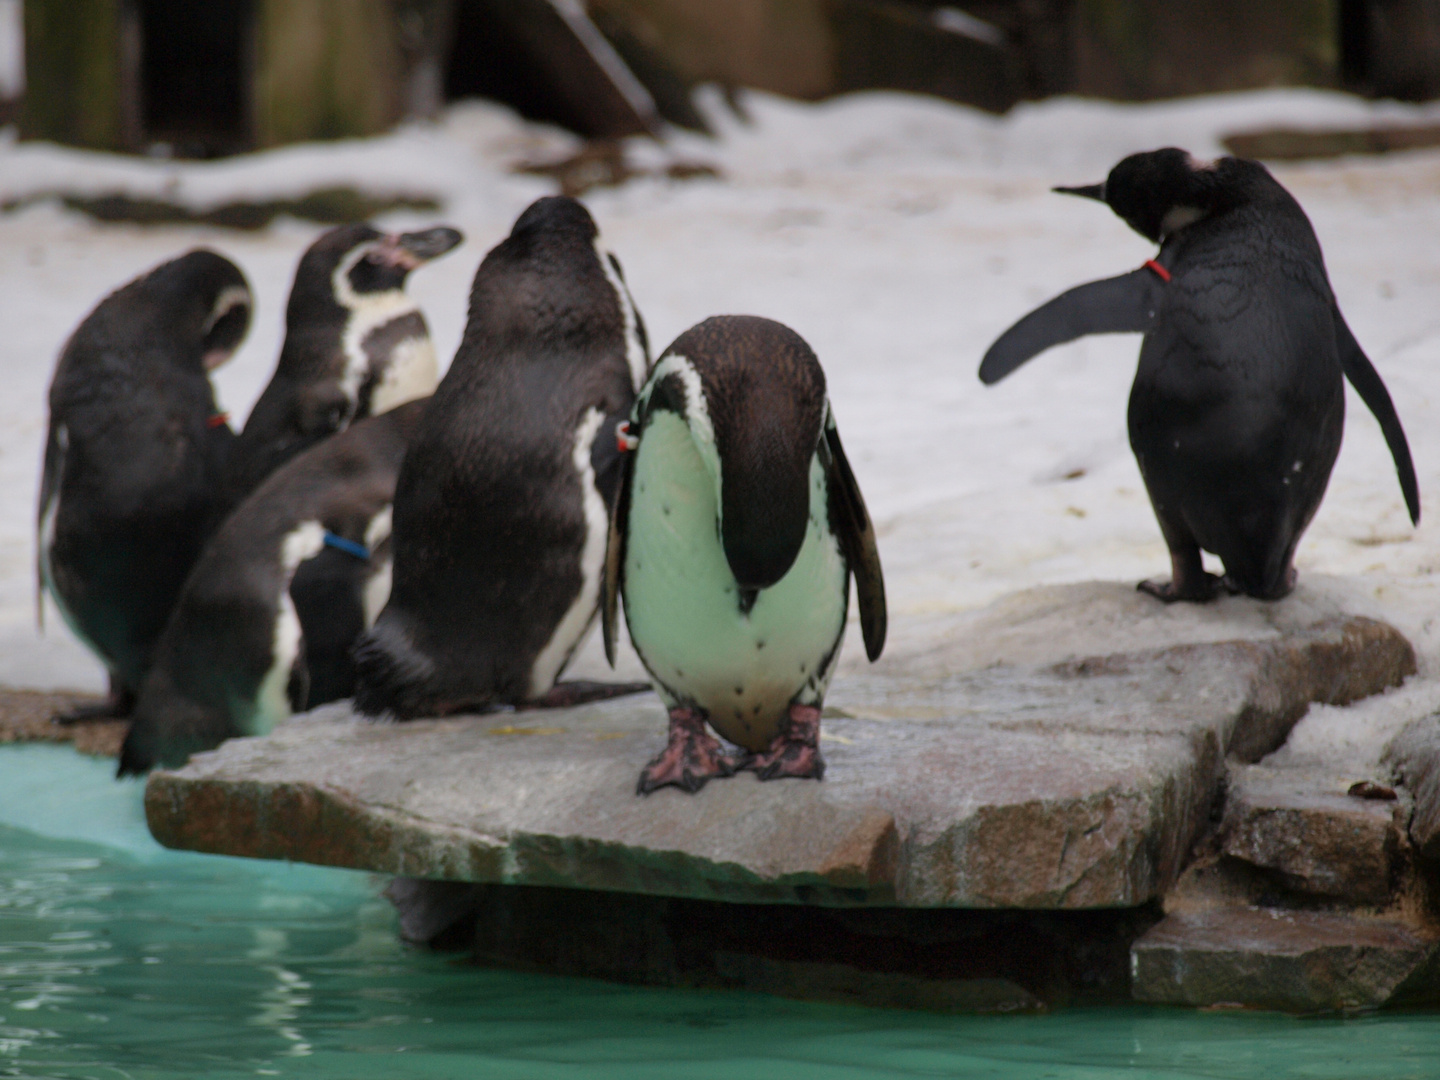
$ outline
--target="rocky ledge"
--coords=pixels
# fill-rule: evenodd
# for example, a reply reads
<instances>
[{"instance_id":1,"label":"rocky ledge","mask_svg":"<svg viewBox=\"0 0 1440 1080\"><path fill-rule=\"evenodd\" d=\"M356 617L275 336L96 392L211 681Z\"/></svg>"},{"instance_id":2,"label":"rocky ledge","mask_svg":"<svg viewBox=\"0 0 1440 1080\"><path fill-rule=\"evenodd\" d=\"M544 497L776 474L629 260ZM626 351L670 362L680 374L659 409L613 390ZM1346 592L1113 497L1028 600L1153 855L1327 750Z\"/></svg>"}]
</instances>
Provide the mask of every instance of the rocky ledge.
<instances>
[{"instance_id":1,"label":"rocky ledge","mask_svg":"<svg viewBox=\"0 0 1440 1080\"><path fill-rule=\"evenodd\" d=\"M1414 650L1395 629L1303 592L1276 606L1234 598L1210 607L1163 606L1125 586L1100 584L1030 590L972 614L919 621L874 668L850 661L837 678L824 717L825 781L760 783L750 774L712 783L695 797L669 788L644 799L633 794L639 768L664 744L665 712L649 694L573 710L492 714L394 725L365 721L336 706L297 718L266 738L240 739L149 781L145 802L152 833L168 847L361 868L411 879L392 888L408 937L462 944L490 962L664 983L741 986L814 996L938 1007L1022 1008L1121 993L1154 965L1135 939L1161 947L1182 913L1166 900L1206 844L1210 860L1269 860L1284 881L1333 891L1334 863L1361 849L1363 888L1400 858L1395 824L1369 807L1344 804L1323 856L1266 848L1266 807L1278 797L1259 774L1239 786L1249 799L1224 810L1227 777L1276 749L1312 703L1345 704L1400 684L1414 669ZM1156 975L1149 999L1186 1001L1209 990L1165 991ZM825 933L778 933L804 910ZM1405 940L1424 954L1408 972L1428 964L1427 939Z\"/></svg>"}]
</instances>

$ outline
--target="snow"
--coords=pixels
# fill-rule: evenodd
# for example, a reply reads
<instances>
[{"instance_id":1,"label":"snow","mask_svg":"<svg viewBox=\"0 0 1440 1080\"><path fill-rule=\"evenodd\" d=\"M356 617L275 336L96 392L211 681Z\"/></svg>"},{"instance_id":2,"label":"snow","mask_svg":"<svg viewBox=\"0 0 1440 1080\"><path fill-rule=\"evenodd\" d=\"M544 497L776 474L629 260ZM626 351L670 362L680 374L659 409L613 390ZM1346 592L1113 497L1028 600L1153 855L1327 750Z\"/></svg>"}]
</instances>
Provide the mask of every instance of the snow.
<instances>
[{"instance_id":1,"label":"snow","mask_svg":"<svg viewBox=\"0 0 1440 1080\"><path fill-rule=\"evenodd\" d=\"M974 375L985 346L1020 314L1071 285L1136 267L1154 251L1102 206L1050 194L1050 185L1097 182L1123 154L1169 144L1214 157L1222 135L1274 126L1325 128L1440 120L1440 108L1368 102L1324 91L1276 90L1132 106L1063 98L1020 107L1002 119L932 99L874 92L812 105L747 94L748 125L708 98L720 137L677 136L668 146L633 145L638 162L707 161L724 174L717 180L641 179L585 197L608 246L618 254L656 352L690 325L714 313L753 313L783 320L812 343L826 368L839 428L878 527L895 633L909 616L971 608L1028 585L1167 575L1169 563L1125 437L1125 406L1139 339L1126 336L1087 339L1043 355L992 389ZM290 270L319 227L287 220L250 235L207 228L100 226L43 202L0 218L5 326L0 357L8 388L0 406L0 684L99 688L100 670L52 614L43 638L33 628L33 516L48 378L65 337L102 294L158 262L199 243L217 247L243 266L258 297L252 336L216 381L237 425L267 379L279 346ZM519 160L562 156L574 140L481 102L454 106L440 123L371 140L303 146L209 164L122 158L36 144L0 143L0 199L63 189L163 196L201 206L347 183L372 192L440 194L445 211L383 218L389 227L450 223L466 232L467 244L411 279L445 363L461 336L469 281L479 260L550 181L508 171ZM1431 437L1440 407L1440 260L1440 152L1417 152L1274 168L1313 219L1345 315L1386 381L1411 440L1423 496L1440 493L1440 441ZM1383 713L1418 715L1440 704L1440 556L1432 520L1411 529L1379 426L1351 393L1346 438L1326 499L1298 552L1302 587L1340 592L1354 610L1393 621L1421 651L1421 678L1377 704L1314 711L1296 735L1339 747L1347 724L1379 731ZM601 673L593 641L579 660L584 672Z\"/></svg>"}]
</instances>

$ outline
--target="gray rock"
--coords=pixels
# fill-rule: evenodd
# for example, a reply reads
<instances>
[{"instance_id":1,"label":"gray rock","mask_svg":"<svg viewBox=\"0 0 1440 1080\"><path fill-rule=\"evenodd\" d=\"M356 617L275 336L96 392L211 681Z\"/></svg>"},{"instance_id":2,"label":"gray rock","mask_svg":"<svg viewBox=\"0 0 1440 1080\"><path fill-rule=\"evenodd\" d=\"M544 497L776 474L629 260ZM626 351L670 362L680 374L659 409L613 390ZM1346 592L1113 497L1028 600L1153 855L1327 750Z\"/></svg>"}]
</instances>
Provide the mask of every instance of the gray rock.
<instances>
[{"instance_id":1,"label":"gray rock","mask_svg":"<svg viewBox=\"0 0 1440 1080\"><path fill-rule=\"evenodd\" d=\"M1346 794L1355 779L1319 770L1275 768L1262 764L1232 769L1221 831L1221 850L1227 855L1282 874L1289 888L1358 905L1384 905L1398 886L1403 840L1403 802L1360 798Z\"/></svg>"},{"instance_id":2,"label":"gray rock","mask_svg":"<svg viewBox=\"0 0 1440 1080\"><path fill-rule=\"evenodd\" d=\"M1440 939L1399 919L1314 911L1286 911L1236 905L1170 914L1138 939L1132 950L1132 988L1135 998L1145 1002L1199 1006L1232 1005L1302 1012L1370 1009L1384 1005L1431 1003L1440 999Z\"/></svg>"},{"instance_id":3,"label":"gray rock","mask_svg":"<svg viewBox=\"0 0 1440 1080\"><path fill-rule=\"evenodd\" d=\"M1140 905L1172 885L1211 808L1227 752L1250 760L1278 744L1311 701L1342 703L1397 683L1414 668L1413 651L1393 628L1367 619L1331 619L1304 629L1267 629L1255 640L1214 642L1213 612L1194 608L1204 643L1111 654L1095 606L1131 604L1128 586L1085 586L1046 592L1049 655L1092 657L965 670L965 648L947 669L942 648L901 655L863 671L848 667L831 692L822 745L830 766L823 782L758 782L751 773L712 783L695 797L667 788L646 799L632 794L639 769L664 743L665 713L648 695L565 711L499 714L392 725L363 721L333 709L298 718L266 738L234 740L178 771L153 774L145 795L151 831L168 847L315 862L431 879L571 887L725 901L933 907L1093 908ZM1172 640L1184 617L1146 599L1145 616L1169 621Z\"/></svg>"}]
</instances>

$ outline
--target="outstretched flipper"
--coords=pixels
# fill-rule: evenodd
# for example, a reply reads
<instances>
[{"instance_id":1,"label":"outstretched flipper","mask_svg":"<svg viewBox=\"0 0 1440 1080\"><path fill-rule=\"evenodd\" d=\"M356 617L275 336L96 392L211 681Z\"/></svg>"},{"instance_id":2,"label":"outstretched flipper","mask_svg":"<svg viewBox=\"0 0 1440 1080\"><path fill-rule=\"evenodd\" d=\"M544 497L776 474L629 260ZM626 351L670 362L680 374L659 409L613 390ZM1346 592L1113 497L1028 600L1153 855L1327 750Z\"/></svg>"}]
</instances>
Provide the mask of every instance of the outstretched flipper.
<instances>
[{"instance_id":1,"label":"outstretched flipper","mask_svg":"<svg viewBox=\"0 0 1440 1080\"><path fill-rule=\"evenodd\" d=\"M1091 334L1145 332L1151 329L1164 279L1147 264L1131 273L1078 286L1060 295L1020 319L990 346L979 369L979 377L987 386L996 383L1033 357L1054 346Z\"/></svg>"},{"instance_id":2,"label":"outstretched flipper","mask_svg":"<svg viewBox=\"0 0 1440 1080\"><path fill-rule=\"evenodd\" d=\"M1344 374L1379 423L1392 456L1412 524L1418 524L1420 513L1418 485L1407 440L1389 394L1380 376L1354 336L1337 306L1332 306L1339 357Z\"/></svg>"},{"instance_id":3,"label":"outstretched flipper","mask_svg":"<svg viewBox=\"0 0 1440 1080\"><path fill-rule=\"evenodd\" d=\"M830 483L832 528L836 533L855 579L861 626L868 659L873 662L881 656L887 632L887 610L883 578L874 529L857 483L844 452L833 417L827 408L823 441L820 445L822 460L829 474Z\"/></svg>"}]
</instances>

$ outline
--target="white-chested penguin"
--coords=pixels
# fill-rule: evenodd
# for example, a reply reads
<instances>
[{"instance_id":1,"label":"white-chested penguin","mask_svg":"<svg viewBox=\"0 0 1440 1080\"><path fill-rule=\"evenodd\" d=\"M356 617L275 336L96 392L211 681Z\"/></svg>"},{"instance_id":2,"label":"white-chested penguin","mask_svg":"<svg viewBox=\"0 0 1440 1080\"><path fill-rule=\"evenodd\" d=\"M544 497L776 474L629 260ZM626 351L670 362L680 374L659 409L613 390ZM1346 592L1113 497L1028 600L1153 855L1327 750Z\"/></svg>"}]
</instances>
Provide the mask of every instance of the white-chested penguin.
<instances>
[{"instance_id":1,"label":"white-chested penguin","mask_svg":"<svg viewBox=\"0 0 1440 1080\"><path fill-rule=\"evenodd\" d=\"M437 227L414 233L386 234L364 224L337 227L321 235L305 252L296 270L286 312L286 336L274 374L252 410L234 448L229 497L237 503L285 460L358 420L431 393L438 378L438 366L425 317L404 288L410 271L452 250L464 237L454 228Z\"/></svg>"},{"instance_id":2,"label":"white-chested penguin","mask_svg":"<svg viewBox=\"0 0 1440 1080\"><path fill-rule=\"evenodd\" d=\"M400 464L428 403L422 398L360 422L287 462L236 508L208 544L184 588L141 689L120 760L120 775L144 772L157 765L175 766L231 737L266 733L289 714L350 695L354 676L349 649L385 603L389 591L391 505ZM299 576L322 565L304 590Z\"/></svg>"},{"instance_id":3,"label":"white-chested penguin","mask_svg":"<svg viewBox=\"0 0 1440 1080\"><path fill-rule=\"evenodd\" d=\"M1342 316L1326 275L1321 248L1303 209L1260 163L1229 157L1202 163L1180 149L1168 148L1124 158L1102 184L1054 190L1102 201L1141 235L1162 245L1156 257L1132 273L1074 288L1026 316L992 344L979 369L982 382L993 384L1042 350L1089 333L1144 332L1128 415L1130 441L1172 559L1171 582L1142 582L1140 588L1164 600L1210 600L1223 587L1263 599L1279 599L1294 587L1293 554L1320 503L1341 444L1344 416L1343 378L1347 378L1379 421L1389 446L1412 523L1420 518L1419 494L1408 445L1388 392ZM1217 579L1202 568L1201 548L1221 557L1226 577Z\"/></svg>"},{"instance_id":4,"label":"white-chested penguin","mask_svg":"<svg viewBox=\"0 0 1440 1080\"><path fill-rule=\"evenodd\" d=\"M821 705L836 665L847 619L850 575L854 573L863 639L871 662L881 654L887 629L884 587L873 527L838 437L819 361L803 339L784 325L760 317L724 316L709 319L681 335L659 359L619 440L629 447L613 509L606 568L604 622L606 653L614 661L617 595L622 597L631 639L670 712L669 746L644 769L637 788L643 795L668 784L697 792L709 778L751 767L762 778L823 776L824 764L818 745ZM705 730L706 722L743 752L729 752Z\"/></svg>"},{"instance_id":5,"label":"white-chested penguin","mask_svg":"<svg viewBox=\"0 0 1440 1080\"><path fill-rule=\"evenodd\" d=\"M535 201L519 218L507 238L487 254L473 281L466 331L402 467L395 498L393 587L389 603L357 649L357 709L404 719L510 704L556 704L645 687L641 683L615 687L555 682L597 612L607 532L607 501L619 472L615 427L627 416L649 361L644 331L613 255L599 247L597 228L583 205L563 196Z\"/></svg>"},{"instance_id":6,"label":"white-chested penguin","mask_svg":"<svg viewBox=\"0 0 1440 1080\"><path fill-rule=\"evenodd\" d=\"M76 329L61 353L49 392L50 415L38 511L37 561L40 590L49 592L70 627L109 669L111 696L102 708L81 711L59 720L128 713L157 641L221 502L224 460L232 437L216 407L209 372L227 360L246 335L252 310L251 290L239 268L213 250L197 249L158 267L104 298Z\"/></svg>"}]
</instances>

